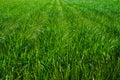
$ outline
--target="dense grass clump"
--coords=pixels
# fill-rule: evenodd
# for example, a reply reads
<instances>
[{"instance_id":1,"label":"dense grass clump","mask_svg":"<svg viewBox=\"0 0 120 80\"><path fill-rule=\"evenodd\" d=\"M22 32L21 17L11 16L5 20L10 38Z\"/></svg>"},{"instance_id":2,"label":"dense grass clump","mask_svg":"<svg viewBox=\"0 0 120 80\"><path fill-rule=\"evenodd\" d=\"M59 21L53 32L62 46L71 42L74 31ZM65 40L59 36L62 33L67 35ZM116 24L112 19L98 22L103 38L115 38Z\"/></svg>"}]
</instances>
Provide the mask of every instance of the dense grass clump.
<instances>
[{"instance_id":1,"label":"dense grass clump","mask_svg":"<svg viewBox=\"0 0 120 80\"><path fill-rule=\"evenodd\" d=\"M93 0L87 1L89 0L0 0L0 79L3 80L120 80L120 0Z\"/></svg>"}]
</instances>

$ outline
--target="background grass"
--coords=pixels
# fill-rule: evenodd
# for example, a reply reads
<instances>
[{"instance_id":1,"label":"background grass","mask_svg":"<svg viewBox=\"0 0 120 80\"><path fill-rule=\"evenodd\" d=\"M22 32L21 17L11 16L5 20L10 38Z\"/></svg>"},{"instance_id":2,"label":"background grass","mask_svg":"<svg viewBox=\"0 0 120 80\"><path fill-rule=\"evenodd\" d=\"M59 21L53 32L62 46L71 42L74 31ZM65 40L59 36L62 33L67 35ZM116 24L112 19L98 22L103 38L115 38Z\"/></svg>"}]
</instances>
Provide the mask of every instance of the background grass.
<instances>
[{"instance_id":1,"label":"background grass","mask_svg":"<svg viewBox=\"0 0 120 80\"><path fill-rule=\"evenodd\" d=\"M91 1L85 0L44 0L46 1L40 0L0 0L0 79L3 80L61 80L120 80L120 0L89 0Z\"/></svg>"}]
</instances>

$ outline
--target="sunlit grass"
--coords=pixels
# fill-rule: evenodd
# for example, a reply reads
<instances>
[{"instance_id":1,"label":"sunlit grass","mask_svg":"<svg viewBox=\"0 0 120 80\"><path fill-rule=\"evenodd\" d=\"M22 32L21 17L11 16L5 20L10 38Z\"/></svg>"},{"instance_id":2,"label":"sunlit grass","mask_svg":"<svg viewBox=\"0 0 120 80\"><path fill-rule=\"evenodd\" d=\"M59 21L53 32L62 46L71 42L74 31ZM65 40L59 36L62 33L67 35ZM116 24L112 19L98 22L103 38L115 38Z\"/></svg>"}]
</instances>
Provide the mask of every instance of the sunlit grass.
<instances>
[{"instance_id":1,"label":"sunlit grass","mask_svg":"<svg viewBox=\"0 0 120 80\"><path fill-rule=\"evenodd\" d=\"M22 80L20 79L27 80L65 80L120 80L119 74L120 70L120 9L120 1L116 0L110 0L112 1L104 0L98 0L94 1L94 0L89 1L85 0L39 0L1 0L0 3L0 79L3 80Z\"/></svg>"}]
</instances>

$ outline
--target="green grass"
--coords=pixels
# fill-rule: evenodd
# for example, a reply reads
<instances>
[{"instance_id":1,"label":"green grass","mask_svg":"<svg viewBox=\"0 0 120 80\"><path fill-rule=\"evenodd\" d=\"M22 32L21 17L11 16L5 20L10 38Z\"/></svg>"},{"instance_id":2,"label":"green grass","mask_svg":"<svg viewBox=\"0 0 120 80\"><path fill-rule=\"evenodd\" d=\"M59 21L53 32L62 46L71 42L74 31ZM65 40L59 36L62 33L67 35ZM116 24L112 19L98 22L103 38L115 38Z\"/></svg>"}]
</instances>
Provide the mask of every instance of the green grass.
<instances>
[{"instance_id":1,"label":"green grass","mask_svg":"<svg viewBox=\"0 0 120 80\"><path fill-rule=\"evenodd\" d=\"M89 0L91 1L85 0L0 0L0 80L120 80L120 0Z\"/></svg>"}]
</instances>

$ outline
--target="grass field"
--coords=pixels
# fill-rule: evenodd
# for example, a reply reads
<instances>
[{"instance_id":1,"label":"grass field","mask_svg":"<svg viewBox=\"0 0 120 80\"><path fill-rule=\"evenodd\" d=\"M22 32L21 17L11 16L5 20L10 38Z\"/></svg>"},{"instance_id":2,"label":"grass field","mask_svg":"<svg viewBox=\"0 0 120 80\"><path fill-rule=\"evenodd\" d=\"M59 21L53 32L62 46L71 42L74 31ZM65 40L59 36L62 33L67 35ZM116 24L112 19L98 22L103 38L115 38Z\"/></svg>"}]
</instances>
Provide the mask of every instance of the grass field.
<instances>
[{"instance_id":1,"label":"grass field","mask_svg":"<svg viewBox=\"0 0 120 80\"><path fill-rule=\"evenodd\" d=\"M0 0L0 80L120 80L120 0Z\"/></svg>"}]
</instances>

